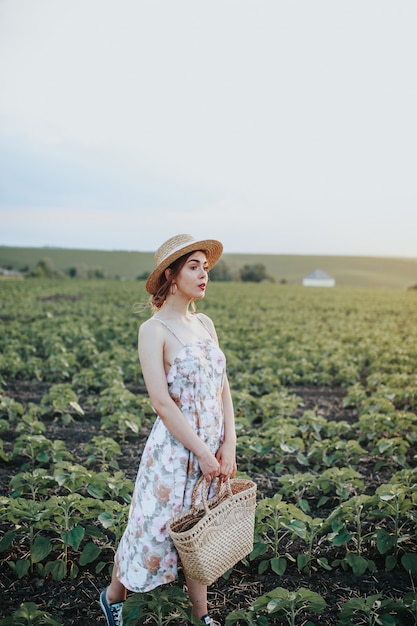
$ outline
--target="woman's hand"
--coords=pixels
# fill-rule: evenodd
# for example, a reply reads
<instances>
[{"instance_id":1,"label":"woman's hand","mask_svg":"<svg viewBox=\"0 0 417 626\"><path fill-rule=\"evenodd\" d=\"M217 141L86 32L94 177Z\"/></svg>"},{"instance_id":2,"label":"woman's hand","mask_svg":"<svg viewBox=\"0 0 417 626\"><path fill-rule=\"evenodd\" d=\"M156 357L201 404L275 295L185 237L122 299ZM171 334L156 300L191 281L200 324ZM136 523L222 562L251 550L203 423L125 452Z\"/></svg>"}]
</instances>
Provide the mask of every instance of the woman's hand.
<instances>
[{"instance_id":1,"label":"woman's hand","mask_svg":"<svg viewBox=\"0 0 417 626\"><path fill-rule=\"evenodd\" d=\"M220 469L220 465L218 461L215 456L211 453L208 448L199 455L197 457L200 469L206 480L209 484L215 477L219 476Z\"/></svg>"},{"instance_id":2,"label":"woman's hand","mask_svg":"<svg viewBox=\"0 0 417 626\"><path fill-rule=\"evenodd\" d=\"M235 447L235 443L231 444L224 442L220 447L216 454L216 458L220 465L219 477L222 482L226 481L228 478L232 478L235 474L237 470Z\"/></svg>"}]
</instances>

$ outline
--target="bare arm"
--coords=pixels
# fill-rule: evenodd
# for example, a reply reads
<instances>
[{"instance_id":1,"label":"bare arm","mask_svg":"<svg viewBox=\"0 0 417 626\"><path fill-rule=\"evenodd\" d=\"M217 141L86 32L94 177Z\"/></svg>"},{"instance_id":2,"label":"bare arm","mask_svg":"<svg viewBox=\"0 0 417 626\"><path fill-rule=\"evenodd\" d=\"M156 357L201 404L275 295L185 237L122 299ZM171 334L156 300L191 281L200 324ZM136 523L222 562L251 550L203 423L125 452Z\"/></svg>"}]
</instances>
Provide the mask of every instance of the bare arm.
<instances>
[{"instance_id":1,"label":"bare arm","mask_svg":"<svg viewBox=\"0 0 417 626\"><path fill-rule=\"evenodd\" d=\"M219 463L206 445L193 429L169 394L164 366L164 335L163 328L156 323L149 320L140 326L138 347L142 373L152 405L163 422L174 438L195 454L205 478L209 481L219 473Z\"/></svg>"},{"instance_id":2,"label":"bare arm","mask_svg":"<svg viewBox=\"0 0 417 626\"><path fill-rule=\"evenodd\" d=\"M235 475L237 469L236 460L236 437L234 415L233 405L228 381L226 376L222 396L224 413L224 440L216 454L216 457L220 464L220 478L224 480Z\"/></svg>"},{"instance_id":3,"label":"bare arm","mask_svg":"<svg viewBox=\"0 0 417 626\"><path fill-rule=\"evenodd\" d=\"M224 416L224 439L219 449L215 455L220 464L220 477L224 480L229 477L233 477L237 470L236 459L236 437L234 411L229 383L226 375L222 393L222 397ZM210 318L205 315L200 314L211 333L218 343L218 340L215 328Z\"/></svg>"}]
</instances>

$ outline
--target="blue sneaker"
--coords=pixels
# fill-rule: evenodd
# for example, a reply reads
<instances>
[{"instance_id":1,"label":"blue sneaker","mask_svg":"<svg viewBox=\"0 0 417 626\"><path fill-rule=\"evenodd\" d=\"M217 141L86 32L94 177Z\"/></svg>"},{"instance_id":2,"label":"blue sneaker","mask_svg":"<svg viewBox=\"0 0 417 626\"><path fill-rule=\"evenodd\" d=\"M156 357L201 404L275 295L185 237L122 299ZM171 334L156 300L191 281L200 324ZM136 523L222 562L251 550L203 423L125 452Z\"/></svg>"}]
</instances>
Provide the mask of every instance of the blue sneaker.
<instances>
[{"instance_id":1,"label":"blue sneaker","mask_svg":"<svg viewBox=\"0 0 417 626\"><path fill-rule=\"evenodd\" d=\"M202 622L205 626L221 626L220 623L214 620L207 614L204 614L198 621ZM187 621L187 626L193 626L193 624L191 621Z\"/></svg>"},{"instance_id":2,"label":"blue sneaker","mask_svg":"<svg viewBox=\"0 0 417 626\"><path fill-rule=\"evenodd\" d=\"M123 626L122 617L122 612L123 602L121 602L110 604L108 603L106 593L107 589L104 589L100 595L100 604L107 620L108 626Z\"/></svg>"},{"instance_id":3,"label":"blue sneaker","mask_svg":"<svg viewBox=\"0 0 417 626\"><path fill-rule=\"evenodd\" d=\"M217 622L210 617L209 617L208 613L200 618L200 621L204 623L207 626L220 626L219 622Z\"/></svg>"}]
</instances>

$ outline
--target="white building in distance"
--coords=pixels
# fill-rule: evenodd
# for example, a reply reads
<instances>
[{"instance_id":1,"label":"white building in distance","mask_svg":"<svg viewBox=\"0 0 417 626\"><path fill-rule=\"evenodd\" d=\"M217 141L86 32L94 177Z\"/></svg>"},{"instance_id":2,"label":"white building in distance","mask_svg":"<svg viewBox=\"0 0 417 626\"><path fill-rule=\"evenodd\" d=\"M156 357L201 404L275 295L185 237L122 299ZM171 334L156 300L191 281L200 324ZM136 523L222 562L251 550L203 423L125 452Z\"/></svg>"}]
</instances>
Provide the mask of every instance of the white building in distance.
<instances>
[{"instance_id":1,"label":"white building in distance","mask_svg":"<svg viewBox=\"0 0 417 626\"><path fill-rule=\"evenodd\" d=\"M305 277L304 277L302 282L303 286L324 287L335 287L335 279L331 276L325 272L319 269L317 269Z\"/></svg>"}]
</instances>

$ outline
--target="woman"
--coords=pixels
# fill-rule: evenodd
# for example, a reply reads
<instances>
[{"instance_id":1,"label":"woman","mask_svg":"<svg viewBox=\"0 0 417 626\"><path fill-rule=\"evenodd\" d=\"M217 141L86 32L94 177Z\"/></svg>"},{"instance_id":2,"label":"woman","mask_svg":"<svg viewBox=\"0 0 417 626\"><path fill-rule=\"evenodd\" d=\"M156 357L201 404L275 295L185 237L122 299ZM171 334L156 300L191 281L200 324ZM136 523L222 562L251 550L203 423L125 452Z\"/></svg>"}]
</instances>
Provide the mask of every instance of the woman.
<instances>
[{"instance_id":1,"label":"woman","mask_svg":"<svg viewBox=\"0 0 417 626\"><path fill-rule=\"evenodd\" d=\"M101 594L100 601L109 626L120 626L122 603L126 596L126 589L136 592L147 592L160 585L174 581L177 575L177 555L165 527L167 519L191 507L191 494L201 472L209 482L218 476L222 482L236 473L236 441L232 401L225 370L225 358L219 347L215 329L209 316L195 313L194 302L204 297L208 280L208 272L220 258L223 248L220 242L213 240L196 240L190 235L176 235L163 244L155 254L156 267L147 280L146 289L150 294L154 315L141 325L139 332L139 357L144 379L153 407L158 415L142 455L132 499L127 527L117 550L111 583ZM207 610L207 587L186 577L193 616L210 626L212 622Z\"/></svg>"}]
</instances>

